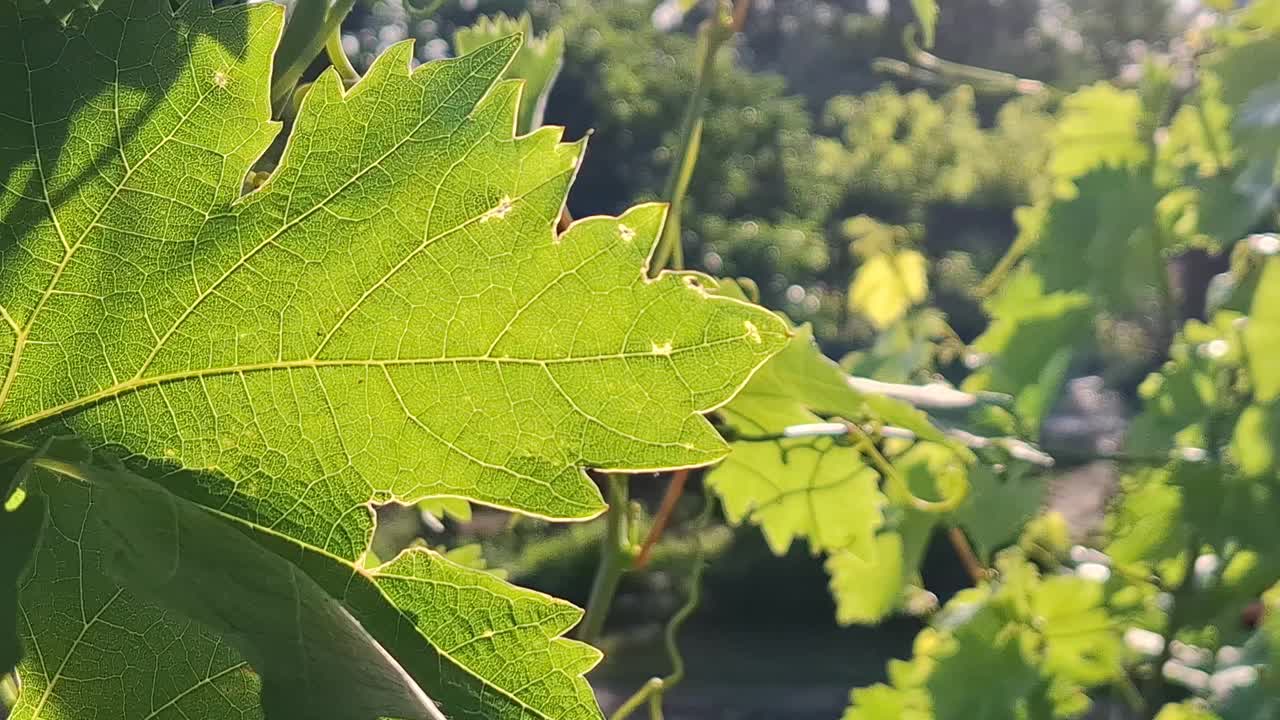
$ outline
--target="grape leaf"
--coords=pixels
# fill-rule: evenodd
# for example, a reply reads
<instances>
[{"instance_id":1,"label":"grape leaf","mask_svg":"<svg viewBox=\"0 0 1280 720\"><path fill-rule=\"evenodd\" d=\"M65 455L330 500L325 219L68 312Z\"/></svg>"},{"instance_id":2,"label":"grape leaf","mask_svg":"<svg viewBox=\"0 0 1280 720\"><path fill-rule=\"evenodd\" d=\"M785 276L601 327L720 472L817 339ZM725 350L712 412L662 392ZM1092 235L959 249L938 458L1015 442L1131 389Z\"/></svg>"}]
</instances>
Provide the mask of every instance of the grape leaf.
<instances>
[{"instance_id":1,"label":"grape leaf","mask_svg":"<svg viewBox=\"0 0 1280 720\"><path fill-rule=\"evenodd\" d=\"M865 464L856 448L836 446L830 438L802 438L767 442L738 442L729 457L709 475L708 481L723 501L726 517L735 524L748 520L760 527L771 549L778 555L785 554L795 537L807 538L813 552L849 548L859 554L873 553L872 538L882 519L882 509L886 501L878 487L879 475ZM798 416L796 425L807 422L805 416Z\"/></svg>"},{"instance_id":2,"label":"grape leaf","mask_svg":"<svg viewBox=\"0 0 1280 720\"><path fill-rule=\"evenodd\" d=\"M1014 274L995 297L985 304L992 318L989 328L973 342L972 349L984 357L983 365L965 380L961 388L970 392L991 391L1014 395L1016 407L1038 409L1042 413L1047 409L1042 399L1056 396L1057 389L1044 387L1045 381L1060 383L1062 376L1046 377L1045 369L1053 367L1061 349L1079 346L1089 333L1092 317L1092 302L1087 294L1079 292L1045 292L1042 279L1025 267ZM1023 418L1034 426L1036 417Z\"/></svg>"},{"instance_id":3,"label":"grape leaf","mask_svg":"<svg viewBox=\"0 0 1280 720\"><path fill-rule=\"evenodd\" d=\"M1103 169L1094 171L1076 180L1075 195L1069 199L1055 199L1049 208L1037 241L1029 254L1030 260L1043 279L1045 292L1084 292L1094 297L1100 307L1115 311L1130 310L1141 299L1149 296L1162 280L1155 275L1156 261L1163 249L1153 226L1157 202L1160 196L1149 172L1133 172Z\"/></svg>"},{"instance_id":4,"label":"grape leaf","mask_svg":"<svg viewBox=\"0 0 1280 720\"><path fill-rule=\"evenodd\" d=\"M1269 258L1265 264L1255 290L1248 323L1244 331L1245 354L1254 385L1256 399L1261 402L1268 403L1280 398L1280 369L1275 361L1280 349L1280 258Z\"/></svg>"},{"instance_id":5,"label":"grape leaf","mask_svg":"<svg viewBox=\"0 0 1280 720\"><path fill-rule=\"evenodd\" d=\"M970 486L968 496L954 514L955 521L962 526L978 554L985 559L992 558L996 550L1016 539L1026 522L1037 513L1043 504L1046 488L1039 478L1016 472L998 473L987 465L976 464L970 468L968 476Z\"/></svg>"},{"instance_id":6,"label":"grape leaf","mask_svg":"<svg viewBox=\"0 0 1280 720\"><path fill-rule=\"evenodd\" d=\"M447 710L493 717L599 717L581 675L599 655L557 637L576 621L577 610L414 551L368 574L357 567L373 532L370 503L452 496L551 518L587 518L604 506L584 467L638 471L707 464L727 449L701 414L725 402L786 339L787 329L774 315L736 300L710 296L686 275L643 273L663 220L663 208L643 205L618 218L589 218L557 238L553 229L583 147L560 144L556 128L513 138L519 84L496 82L519 45L515 38L409 72L410 44L392 47L350 91L328 70L309 89L278 167L262 187L241 198L242 179L279 130L269 119L268 71L282 11L269 3L213 9L196 0L172 13L166 2L112 0L59 23L7 0L0 2L0 114L3 228L0 232L0 439L35 446L51 433L69 433L181 497L213 510L300 567L346 608ZM75 717L76 680L114 684L120 718L145 717L159 698L244 712L252 690L237 656L215 633L119 588L103 571L101 555L76 550L103 545L76 521L91 514L71 480L40 486L55 516L21 597L29 653L22 666L28 681L16 718ZM463 617L470 597L488 609Z\"/></svg>"},{"instance_id":7,"label":"grape leaf","mask_svg":"<svg viewBox=\"0 0 1280 720\"><path fill-rule=\"evenodd\" d=\"M57 486L52 495L66 501L75 492L77 500L56 509L58 532L65 531L74 515L68 507L82 508L80 536L86 541L81 551L100 554L106 576L129 592L195 621L213 631L245 658L262 679L262 706L267 717L402 718L406 720L440 720L444 717L412 678L335 599L298 568L197 505L176 496L151 481L124 470L100 468L65 459L56 461L58 469L87 485L78 492ZM115 699L122 701L120 716L130 716L130 697L114 695L106 684L88 693L86 713ZM51 687L54 679L37 675L28 684L39 692ZM60 483L56 478L38 477L28 481L33 487ZM175 697L179 713L185 700ZM86 686L93 681L76 678Z\"/></svg>"},{"instance_id":8,"label":"grape leaf","mask_svg":"<svg viewBox=\"0 0 1280 720\"><path fill-rule=\"evenodd\" d=\"M1013 552L1000 556L998 583L960 592L934 617L932 625L917 636L912 659L906 663L890 662L890 684L855 693L845 720L883 720L900 716L948 720L1001 719L1019 717L1075 717L1087 708L1086 688L1112 680L1122 670L1119 635L1106 612L1100 585L1071 576L1041 578L1034 567Z\"/></svg>"},{"instance_id":9,"label":"grape leaf","mask_svg":"<svg viewBox=\"0 0 1280 720\"><path fill-rule=\"evenodd\" d=\"M564 33L558 28L539 36L533 35L531 17L525 12L517 20L502 14L492 18L482 17L472 26L459 29L455 36L455 44L459 54L467 54L485 45L516 34L522 34L524 42L503 74L503 79L520 79L525 83L517 115L517 133L522 134L541 126L547 98L563 63L564 47Z\"/></svg>"},{"instance_id":10,"label":"grape leaf","mask_svg":"<svg viewBox=\"0 0 1280 720\"><path fill-rule=\"evenodd\" d=\"M835 552L825 561L825 568L830 577L829 589L836 604L836 619L841 625L877 623L898 608L904 586L916 568L905 566L903 538L898 532L882 532L874 538L875 545L871 552L857 553L850 551Z\"/></svg>"},{"instance_id":11,"label":"grape leaf","mask_svg":"<svg viewBox=\"0 0 1280 720\"><path fill-rule=\"evenodd\" d=\"M927 294L927 262L922 254L914 250L903 250L898 252L877 254L869 258L858 268L850 287L848 303L851 310L863 313L877 329L889 327L902 318L912 306L923 301Z\"/></svg>"},{"instance_id":12,"label":"grape leaf","mask_svg":"<svg viewBox=\"0 0 1280 720\"><path fill-rule=\"evenodd\" d=\"M1215 377L1219 372L1239 365L1242 352L1240 336L1233 326L1235 314L1219 313L1212 324L1189 320L1170 346L1170 358L1161 371L1148 377L1140 386L1139 393L1144 400L1143 412L1135 418L1127 435L1126 443L1134 452L1155 453L1166 452L1173 448L1189 448L1206 449L1210 439L1206 429L1208 419L1225 401Z\"/></svg>"},{"instance_id":13,"label":"grape leaf","mask_svg":"<svg viewBox=\"0 0 1280 720\"><path fill-rule=\"evenodd\" d=\"M1053 148L1049 171L1059 178L1072 179L1101 168L1123 169L1140 167L1150 159L1150 143L1141 136L1144 117L1141 95L1134 91L1119 89L1108 83L1097 83L1077 91L1064 99L1059 120L1051 136Z\"/></svg>"},{"instance_id":14,"label":"grape leaf","mask_svg":"<svg viewBox=\"0 0 1280 720\"><path fill-rule=\"evenodd\" d=\"M893 501L889 527L876 536L873 552L857 554L850 548L831 553L825 567L831 578L829 587L837 607L837 620L843 624L880 622L901 605L908 585L919 580L919 568L935 528L942 517L941 513L921 510L902 496L907 492L914 498L949 507L966 492L966 476L958 462L959 457L948 446L931 442L918 442L893 460L893 467L903 485L890 495Z\"/></svg>"},{"instance_id":15,"label":"grape leaf","mask_svg":"<svg viewBox=\"0 0 1280 720\"><path fill-rule=\"evenodd\" d=\"M862 557L874 552L873 537L881 522L881 512L886 500L878 488L878 475L865 464L858 450L826 438L790 438L735 441L731 455L709 473L707 482L722 500L730 521L759 523L773 552L783 554L796 537L807 538L814 552L848 549ZM719 412L732 431L742 437L779 435L790 426L814 423L835 415L856 421L868 417L909 429L920 438L933 440L955 449L924 414L893 398L862 394L851 387L848 376L817 347L808 324L792 330L793 339L752 377L740 393ZM731 297L743 294L733 281L724 281L718 291Z\"/></svg>"},{"instance_id":16,"label":"grape leaf","mask_svg":"<svg viewBox=\"0 0 1280 720\"><path fill-rule=\"evenodd\" d=\"M736 524L748 520L760 526L771 549L779 555L785 553L795 537L807 538L815 552L855 545L862 551L869 551L871 539L880 524L884 498L878 488L878 475L865 464L856 448L837 445L831 438L798 438L777 440L735 442L733 452L708 475L708 483L722 499L727 517ZM736 398L720 411L728 425L738 434L765 435L780 433L789 426L818 422L822 419L811 410L856 412L862 407L862 396L851 388L839 367L820 354L808 325L798 328L788 346L759 371Z\"/></svg>"}]
</instances>

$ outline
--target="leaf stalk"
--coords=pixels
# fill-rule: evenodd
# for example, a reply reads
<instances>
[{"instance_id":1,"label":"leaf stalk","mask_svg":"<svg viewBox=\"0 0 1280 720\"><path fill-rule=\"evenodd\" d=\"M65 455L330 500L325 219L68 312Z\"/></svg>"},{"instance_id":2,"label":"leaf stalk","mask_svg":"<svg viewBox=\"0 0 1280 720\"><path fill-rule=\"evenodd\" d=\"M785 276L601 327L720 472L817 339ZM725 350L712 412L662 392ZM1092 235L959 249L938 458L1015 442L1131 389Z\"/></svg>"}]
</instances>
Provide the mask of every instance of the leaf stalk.
<instances>
[{"instance_id":1,"label":"leaf stalk","mask_svg":"<svg viewBox=\"0 0 1280 720\"><path fill-rule=\"evenodd\" d=\"M605 517L606 531L601 543L600 559L590 592L585 614L578 629L578 639L592 644L599 638L610 607L621 580L632 562L632 549L629 537L629 511L627 479L623 475L611 474L607 479L609 506Z\"/></svg>"}]
</instances>

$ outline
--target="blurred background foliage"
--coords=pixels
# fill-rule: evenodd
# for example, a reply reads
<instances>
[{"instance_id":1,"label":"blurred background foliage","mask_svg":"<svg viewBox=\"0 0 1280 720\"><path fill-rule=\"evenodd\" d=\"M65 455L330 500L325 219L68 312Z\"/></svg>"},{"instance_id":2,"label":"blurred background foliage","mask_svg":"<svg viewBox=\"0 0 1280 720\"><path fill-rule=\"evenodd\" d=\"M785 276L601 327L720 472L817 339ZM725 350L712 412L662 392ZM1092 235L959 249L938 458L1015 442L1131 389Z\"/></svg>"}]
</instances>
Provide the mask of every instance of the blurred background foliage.
<instances>
[{"instance_id":1,"label":"blurred background foliage","mask_svg":"<svg viewBox=\"0 0 1280 720\"><path fill-rule=\"evenodd\" d=\"M1212 101L1168 118L1144 104L1174 96L1215 96L1191 72L1206 18L1195 0L943 0L934 54L949 61L1015 75L967 84L921 66L909 28L914 16L907 0L755 0L740 37L719 53L707 101L699 158L681 217L688 265L716 276L752 279L762 302L811 327L823 351L853 374L890 382L967 381L967 389L1009 391L1049 431L1070 442L1112 441L1137 402L1138 382L1161 363L1170 323L1202 314L1210 278L1225 269L1207 253L1193 251L1174 260L1170 275L1182 308L1160 308L1147 282L1122 283L1127 265L1092 272L1079 247L1115 237L1127 220L1123 212L1089 232L1107 194L1163 219L1170 243L1193 248L1209 235L1239 236L1250 228L1206 229L1209 219L1184 210L1213 206L1175 192L1151 208L1133 191L1187 181L1185 193L1210 193L1224 162L1204 139L1226 131ZM455 34L484 16L529 14L535 32L563 31L565 60L546 103L544 123L565 126L568 140L593 135L567 207L574 217L621 211L635 202L658 199L669 175L695 73L695 29L705 17L702 7L681 15L672 0L450 0L428 17L413 17L401 0L361 2L344 25L344 48L361 71L390 44L413 37L420 62L456 54ZM691 665L732 677L727 704L757 686L832 682L816 695L841 701L850 678L879 679L882 657L906 655L919 621L902 616L877 628L836 628L821 561L798 546L777 558L753 528L686 528L702 501L686 495L649 571L626 576L616 607L621 632L605 641L631 644L623 662L651 673L654 663L626 633L651 632L680 602L696 544L713 560L704 584L704 608L690 631ZM463 550L455 559L503 569L512 580L583 604L603 529L598 523L558 530L540 522L470 509L433 506L430 517L387 509L379 533L388 555L420 535ZM1070 516L1072 527L1097 524L1115 479L1090 465L1052 489L1047 505ZM947 544L934 541L927 549L921 572L942 601L968 581ZM1107 302L1061 297L998 265L1011 246L1029 248L1047 282L1083 288ZM1057 351L1057 334L1078 325L1094 336L1073 346L1069 369L1032 354ZM793 647L754 623L782 618L819 628ZM1041 366L1055 367L1060 381L1094 375L1050 397L1035 396ZM638 476L631 484L638 514L656 505L662 481ZM785 664L805 679L783 678L771 656L824 659L825 671L808 661ZM611 675L638 671L607 664L592 681L608 690ZM978 354L1027 360L984 368ZM1023 324L1050 340L1023 353L1028 337ZM1157 127L1165 134L1159 155L1146 149ZM984 280L994 273L1007 287L994 295ZM1070 151L1077 136L1085 154Z\"/></svg>"},{"instance_id":2,"label":"blurred background foliage","mask_svg":"<svg viewBox=\"0 0 1280 720\"><path fill-rule=\"evenodd\" d=\"M886 318L869 318L849 295L859 268L871 266L862 286L901 281L879 276L916 250L924 255L925 285L905 310L907 334L939 331L939 315L915 309L928 303L940 309L958 338L972 340L986 323L972 291L1018 234L1013 212L1046 191L1044 180L1057 94L1051 90L1027 95L983 92L926 77L887 75L874 66L876 58L905 59L911 51L902 37L912 18L909 3L886 0L762 0L754 3L739 43L720 55L709 97L702 147L683 218L686 252L694 267L719 275L755 279L764 303L814 325L820 344L833 356L871 351ZM398 0L360 4L346 23L344 44L361 70L392 42L415 37L420 61L451 55L454 33L484 15L531 13L535 29L561 28L567 38L565 63L549 99L544 122L566 126L568 138L594 133L568 208L574 216L613 212L660 195L694 72L694 30L702 14L666 15L656 0L468 0L447 3L429 19L413 18ZM1144 63L1172 64L1184 54L1189 5L1171 0L949 0L941 19L935 53L952 61L1011 72L1066 91L1103 78L1137 83ZM896 228L897 246L868 253L856 230L870 220ZM1144 343L1127 342L1118 360L1126 375L1140 376Z\"/></svg>"}]
</instances>

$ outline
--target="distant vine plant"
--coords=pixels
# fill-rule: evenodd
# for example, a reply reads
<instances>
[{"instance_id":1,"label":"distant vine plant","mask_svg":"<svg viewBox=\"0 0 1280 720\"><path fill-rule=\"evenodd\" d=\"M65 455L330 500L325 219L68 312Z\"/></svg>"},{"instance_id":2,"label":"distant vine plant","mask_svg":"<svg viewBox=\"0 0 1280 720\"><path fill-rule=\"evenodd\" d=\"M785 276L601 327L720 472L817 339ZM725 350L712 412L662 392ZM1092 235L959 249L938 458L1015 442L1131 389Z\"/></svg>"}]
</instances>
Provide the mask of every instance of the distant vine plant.
<instances>
[{"instance_id":1,"label":"distant vine plant","mask_svg":"<svg viewBox=\"0 0 1280 720\"><path fill-rule=\"evenodd\" d=\"M297 0L288 16L275 4L106 0L100 5L0 0L0 615L0 698L20 720L265 717L279 719L601 718L585 674L600 660L597 641L622 575L645 566L695 468L706 468L703 524L719 502L730 522L757 524L775 553L802 539L826 561L840 623L876 623L898 611L929 617L910 660L890 662L888 683L852 691L848 720L1079 717L1099 695L1160 720L1280 717L1280 683L1275 674L1280 528L1275 522L1280 421L1280 240L1270 234L1279 141L1280 0L1222 9L1183 88L1173 70L1152 64L1136 90L1100 84L1062 98L1049 189L1020 215L1021 236L984 287L991 327L967 349L973 369L963 384L900 385L850 375L819 353L809 328L758 307L752 283L684 271L679 218L696 159L715 56L745 21L747 0L709 2L699 33L698 64L663 200L614 217L568 218L564 202L584 149L540 121L565 38L532 36L529 19L492 18L458 35L459 57L412 68L409 43L394 45L361 77L344 55L338 32L353 0ZM1039 513L1056 450L1039 445L1039 424L1101 322L1156 306L1170 342L1165 367L1142 387L1146 404L1117 460L1127 471L1103 541L1074 547L1060 516ZM467 514L472 502L551 520L605 519L600 565L586 610L513 585L459 554L412 547L389 559L371 556L375 504L420 503L434 514ZM928 299L915 251L894 249L894 259L861 280L858 308L890 324ZM1177 327L1167 263L1191 248L1232 257L1202 315ZM975 585L940 607L918 576L925 545L940 531L952 545ZM666 628L672 673L646 683L614 713L662 715L664 693L685 675L676 633L697 606L699 558L688 599ZM668 473L669 491L646 529L629 501L629 474ZM912 0L931 46L937 7ZM330 66L313 79L307 71L323 53Z\"/></svg>"}]
</instances>

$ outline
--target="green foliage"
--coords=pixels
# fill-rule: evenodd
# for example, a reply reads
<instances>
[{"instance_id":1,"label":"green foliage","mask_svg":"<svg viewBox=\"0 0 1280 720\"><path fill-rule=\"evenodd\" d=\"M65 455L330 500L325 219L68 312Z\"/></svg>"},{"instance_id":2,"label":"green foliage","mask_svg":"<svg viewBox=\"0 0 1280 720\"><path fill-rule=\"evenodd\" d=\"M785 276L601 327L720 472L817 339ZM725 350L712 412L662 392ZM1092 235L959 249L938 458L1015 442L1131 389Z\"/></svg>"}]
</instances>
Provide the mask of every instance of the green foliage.
<instances>
[{"instance_id":1,"label":"green foliage","mask_svg":"<svg viewBox=\"0 0 1280 720\"><path fill-rule=\"evenodd\" d=\"M1164 720L1269 718L1280 708L1275 676L1280 415L1280 267L1275 236L1238 237L1270 224L1280 140L1277 2L1258 2L1186 41L1195 57L1147 62L1132 88L1104 83L1007 102L993 117L966 87L935 96L885 89L828 103L829 138L813 138L801 101L781 97L781 80L745 72L723 53L696 71L691 38L657 31L645 5L565 2L559 29L521 49L534 21L502 17L456 33L461 57L410 70L411 46L394 44L359 81L328 70L296 94L293 74L330 35L304 7L282 35L278 6L138 5L116 0L54 20L44 8L0 0L1 129L0 260L0 542L0 671L17 662L25 684L14 717L155 716L599 718L585 675L601 652L562 636L581 620L591 638L636 553L695 559L690 601L667 629L674 679L684 675L674 634L696 602L704 539L722 548L730 530L699 527L676 543L638 550L646 518L620 474L716 465L703 478L731 524L757 525L775 555L802 539L824 562L839 624L876 623L899 611L928 618L910 659L890 662L887 683L853 690L846 720L1078 718L1107 686ZM1060 460L1035 444L1071 370L1104 353L1124 323L1140 327L1165 364L1145 382L1099 550L1074 546L1062 515L1044 513L1046 470ZM581 562L566 546L598 542L603 560L588 610L509 584L477 545L373 552L374 506L395 501L463 521L481 504L549 520L589 520L606 507L586 468L612 471L608 523L581 526L521 558L524 567ZM737 282L652 267L666 211L651 204L557 228L573 176L583 174L591 211L657 193L694 74L711 78L708 111L688 115L706 162L679 184L689 203L671 226L708 269L755 277ZM1179 307L1168 261L1193 249L1231 256L1204 309ZM1001 227L1017 205L1018 237L979 291L965 287L995 260L950 226L955 212L984 212ZM593 117L612 151L599 163L540 120L564 53L563 112ZM931 541L944 535L974 584L938 609L920 570ZM853 29L874 34L914 10L930 44L955 13L920 0ZM1088 1L1079 8L1115 12L1120 25L1161 16L1161 2ZM815 340L859 340L862 327L882 333L871 347L836 366ZM949 327L968 307L991 321L970 345ZM270 110L282 84L293 97L280 143ZM1260 597L1269 610L1256 630L1238 622ZM760 297L807 324L755 308Z\"/></svg>"},{"instance_id":2,"label":"green foliage","mask_svg":"<svg viewBox=\"0 0 1280 720\"><path fill-rule=\"evenodd\" d=\"M889 663L890 684L854 690L844 720L887 720L891 718L988 719L1073 717L1089 705L1083 689L1114 677L1119 673L1121 651L1118 637L1109 629L1101 585L1070 576L1041 577L1034 567L1015 553L1003 555L998 564L1002 579L997 585L962 592L949 602L916 640L913 659Z\"/></svg>"},{"instance_id":3,"label":"green foliage","mask_svg":"<svg viewBox=\"0 0 1280 720\"><path fill-rule=\"evenodd\" d=\"M4 515L6 532L48 501L49 523L20 591L27 649L16 719L76 717L103 707L119 718L152 717L160 707L192 718L260 712L273 716L430 717L419 686L450 713L505 717L599 717L583 675L600 658L597 650L560 638L581 616L577 609L417 547L368 570L373 502L458 498L546 517L585 519L604 507L584 468L656 469L706 464L725 455L725 444L699 414L725 402L787 338L781 320L740 300L708 296L689 275L643 273L664 219L658 205L587 220L556 237L553 228L583 149L548 128L515 138L518 84L498 80L520 45L512 38L409 72L410 45L395 45L349 93L331 70L310 85L278 165L264 185L242 197L242 180L280 128L269 120L268 73L282 15L278 6L148 6L110 3L61 25L10 3L0 5L0 54L9 102L0 127L16 141L3 150L5 227L0 339L0 437L42 468L25 480L26 502ZM72 463L43 448L48 436L70 434L93 453ZM296 622L279 622L287 606L296 608L317 643L348 646L352 652L318 653ZM348 687L363 680L377 695L376 702Z\"/></svg>"},{"instance_id":4,"label":"green foliage","mask_svg":"<svg viewBox=\"0 0 1280 720\"><path fill-rule=\"evenodd\" d=\"M199 624L200 635L173 628L193 657L216 657L204 677L185 671L179 674L157 668L155 674L175 684L194 682L190 695L173 699L175 708L190 713L221 695L223 712L245 711L256 704L258 689L235 656L247 659L261 680L261 708L267 717L440 718L439 711L419 686L342 605L299 568L205 509L132 472L88 466L88 450L63 449L44 452L26 486L36 492L59 499L50 517L54 528L80 524L80 551L101 555L104 575L137 599L118 603L108 600L99 611L110 619L126 607L153 604ZM116 656L69 657L63 671L74 677L83 671L127 678L133 658L147 656L146 637L159 637L158 628L135 635L126 630L139 625L110 626L107 619L103 627L67 625L59 632L49 628L31 640L34 649L86 643L115 648ZM98 690L77 708L75 698L56 695L49 713L81 714L109 704L121 708L125 718L146 710L135 697ZM59 594L47 586L64 579L37 566L23 589L28 598L48 601ZM52 690L59 680L31 668L27 674L33 686ZM86 486L71 494L50 470L80 481ZM226 653L216 651L219 640L232 646ZM16 709L21 716L30 705L24 702ZM181 663L181 653L175 653L171 661Z\"/></svg>"}]
</instances>

